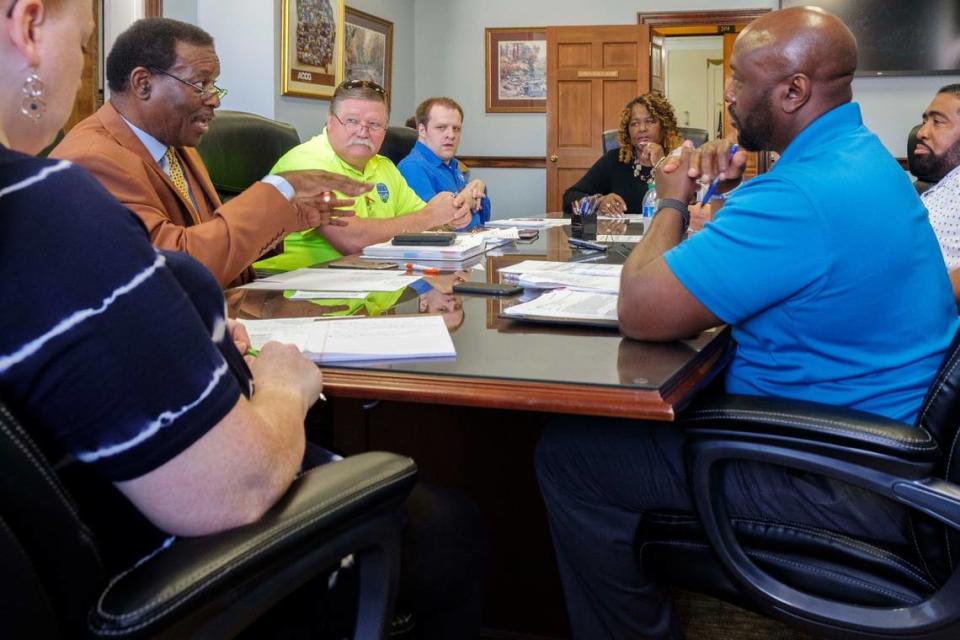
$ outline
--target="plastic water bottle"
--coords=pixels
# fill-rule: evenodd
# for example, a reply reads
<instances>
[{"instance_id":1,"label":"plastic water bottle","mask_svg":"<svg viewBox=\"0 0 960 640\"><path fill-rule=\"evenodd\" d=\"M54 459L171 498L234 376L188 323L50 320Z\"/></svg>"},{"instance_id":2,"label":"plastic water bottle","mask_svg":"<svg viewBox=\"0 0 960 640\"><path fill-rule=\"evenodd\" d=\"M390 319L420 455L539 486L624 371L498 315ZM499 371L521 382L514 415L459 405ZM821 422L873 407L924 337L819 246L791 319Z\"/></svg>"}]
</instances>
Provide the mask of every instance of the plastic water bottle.
<instances>
[{"instance_id":1,"label":"plastic water bottle","mask_svg":"<svg viewBox=\"0 0 960 640\"><path fill-rule=\"evenodd\" d=\"M647 185L647 190L642 201L641 215L647 223L653 218L656 212L657 200L657 196L655 182L651 180Z\"/></svg>"}]
</instances>

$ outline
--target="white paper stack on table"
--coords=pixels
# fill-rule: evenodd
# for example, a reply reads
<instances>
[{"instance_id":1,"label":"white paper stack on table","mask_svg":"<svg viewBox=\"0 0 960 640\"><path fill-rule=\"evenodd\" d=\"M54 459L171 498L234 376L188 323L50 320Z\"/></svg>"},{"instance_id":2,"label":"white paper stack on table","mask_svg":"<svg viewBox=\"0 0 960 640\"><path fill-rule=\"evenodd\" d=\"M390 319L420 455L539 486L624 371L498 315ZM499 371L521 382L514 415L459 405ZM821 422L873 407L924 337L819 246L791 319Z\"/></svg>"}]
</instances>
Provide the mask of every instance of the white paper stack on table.
<instances>
[{"instance_id":1,"label":"white paper stack on table","mask_svg":"<svg viewBox=\"0 0 960 640\"><path fill-rule=\"evenodd\" d=\"M557 289L545 293L533 300L508 307L502 311L502 315L517 320L540 322L616 327L618 323L616 294L565 289Z\"/></svg>"},{"instance_id":2,"label":"white paper stack on table","mask_svg":"<svg viewBox=\"0 0 960 640\"><path fill-rule=\"evenodd\" d=\"M394 245L389 241L368 246L363 250L363 256L369 258L400 260L438 260L461 261L481 253L485 250L485 238L478 234L458 234L454 243L447 246L415 245Z\"/></svg>"},{"instance_id":3,"label":"white paper stack on table","mask_svg":"<svg viewBox=\"0 0 960 640\"><path fill-rule=\"evenodd\" d=\"M258 349L271 340L296 345L311 359L320 363L426 358L455 357L457 352L441 315L418 315L414 316L399 316L337 319L305 318L290 318L266 320L240 320L247 330L253 347Z\"/></svg>"},{"instance_id":4,"label":"white paper stack on table","mask_svg":"<svg viewBox=\"0 0 960 640\"><path fill-rule=\"evenodd\" d=\"M521 218L513 218L490 220L484 223L485 228L509 227L530 228L535 228L539 229L560 226L566 226L570 224L570 218L524 217Z\"/></svg>"},{"instance_id":5,"label":"white paper stack on table","mask_svg":"<svg viewBox=\"0 0 960 640\"><path fill-rule=\"evenodd\" d=\"M498 271L511 280L526 288L551 289L567 287L573 290L617 294L619 290L620 274L622 270L622 265L557 262L528 260L517 264L502 268Z\"/></svg>"},{"instance_id":6,"label":"white paper stack on table","mask_svg":"<svg viewBox=\"0 0 960 640\"><path fill-rule=\"evenodd\" d=\"M242 289L259 290L285 290L339 292L356 292L395 291L414 283L422 277L418 275L412 276L401 271L374 271L362 269L325 269L304 268L259 279L241 287Z\"/></svg>"}]
</instances>

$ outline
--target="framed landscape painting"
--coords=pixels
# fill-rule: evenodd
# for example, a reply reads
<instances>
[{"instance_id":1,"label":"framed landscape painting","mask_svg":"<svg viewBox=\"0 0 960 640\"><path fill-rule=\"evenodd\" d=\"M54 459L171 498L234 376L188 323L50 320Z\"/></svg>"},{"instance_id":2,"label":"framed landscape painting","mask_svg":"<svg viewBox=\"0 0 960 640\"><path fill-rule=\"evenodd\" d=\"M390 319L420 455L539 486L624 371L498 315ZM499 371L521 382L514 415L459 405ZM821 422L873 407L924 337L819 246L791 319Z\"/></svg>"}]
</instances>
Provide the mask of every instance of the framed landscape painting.
<instances>
[{"instance_id":1,"label":"framed landscape painting","mask_svg":"<svg viewBox=\"0 0 960 640\"><path fill-rule=\"evenodd\" d=\"M391 78L393 23L347 6L345 12L344 80L366 80L375 82L386 90L389 107Z\"/></svg>"},{"instance_id":2,"label":"framed landscape painting","mask_svg":"<svg viewBox=\"0 0 960 640\"><path fill-rule=\"evenodd\" d=\"M546 29L542 28L489 28L485 29L486 41L486 112L546 112Z\"/></svg>"},{"instance_id":3,"label":"framed landscape painting","mask_svg":"<svg viewBox=\"0 0 960 640\"><path fill-rule=\"evenodd\" d=\"M330 98L342 78L344 42L344 0L281 0L281 30L282 34L281 67L281 94L314 98Z\"/></svg>"}]
</instances>

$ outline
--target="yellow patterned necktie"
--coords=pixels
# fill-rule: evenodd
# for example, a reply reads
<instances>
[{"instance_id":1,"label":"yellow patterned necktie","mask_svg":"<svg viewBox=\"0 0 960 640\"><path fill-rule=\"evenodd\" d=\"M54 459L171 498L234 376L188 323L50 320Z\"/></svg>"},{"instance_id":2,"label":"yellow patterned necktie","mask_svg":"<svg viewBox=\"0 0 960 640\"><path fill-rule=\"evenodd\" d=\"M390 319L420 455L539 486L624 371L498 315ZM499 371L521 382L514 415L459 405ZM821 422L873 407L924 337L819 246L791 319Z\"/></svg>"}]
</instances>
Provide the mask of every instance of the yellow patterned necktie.
<instances>
[{"instance_id":1,"label":"yellow patterned necktie","mask_svg":"<svg viewBox=\"0 0 960 640\"><path fill-rule=\"evenodd\" d=\"M173 147L168 147L165 154L165 157L168 163L168 174L175 187L180 193L188 204L188 209L195 225L200 223L199 219L193 207L186 179L181 165Z\"/></svg>"}]
</instances>

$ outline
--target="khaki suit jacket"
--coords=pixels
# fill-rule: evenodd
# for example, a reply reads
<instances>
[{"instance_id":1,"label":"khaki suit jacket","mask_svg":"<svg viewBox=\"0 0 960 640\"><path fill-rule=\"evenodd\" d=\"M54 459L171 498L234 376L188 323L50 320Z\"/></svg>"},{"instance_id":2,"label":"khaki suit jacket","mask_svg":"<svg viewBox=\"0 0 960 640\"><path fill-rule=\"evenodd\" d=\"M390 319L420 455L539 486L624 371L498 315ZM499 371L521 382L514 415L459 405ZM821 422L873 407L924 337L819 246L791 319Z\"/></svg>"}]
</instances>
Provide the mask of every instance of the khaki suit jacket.
<instances>
[{"instance_id":1,"label":"khaki suit jacket","mask_svg":"<svg viewBox=\"0 0 960 640\"><path fill-rule=\"evenodd\" d=\"M186 252L209 268L223 288L253 279L251 264L281 240L287 233L305 228L295 208L274 186L259 182L226 203L222 204L200 156L194 148L181 147L176 149L198 209L199 225L194 220L191 204L183 197L109 101L95 113L77 124L51 153L53 157L70 160L90 171L103 186L144 221L154 245L160 248Z\"/></svg>"}]
</instances>

